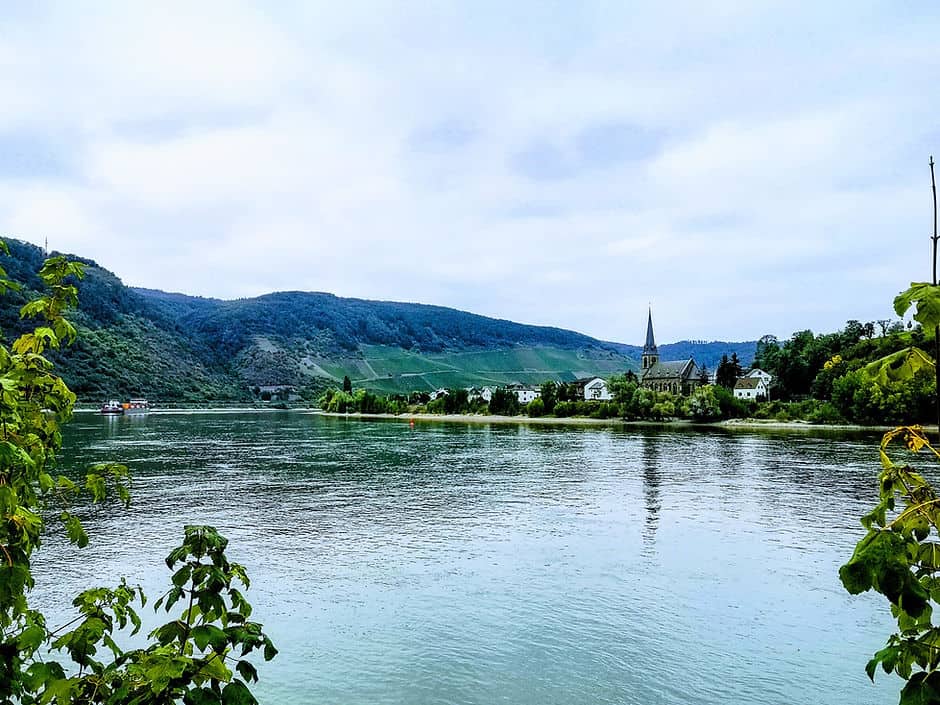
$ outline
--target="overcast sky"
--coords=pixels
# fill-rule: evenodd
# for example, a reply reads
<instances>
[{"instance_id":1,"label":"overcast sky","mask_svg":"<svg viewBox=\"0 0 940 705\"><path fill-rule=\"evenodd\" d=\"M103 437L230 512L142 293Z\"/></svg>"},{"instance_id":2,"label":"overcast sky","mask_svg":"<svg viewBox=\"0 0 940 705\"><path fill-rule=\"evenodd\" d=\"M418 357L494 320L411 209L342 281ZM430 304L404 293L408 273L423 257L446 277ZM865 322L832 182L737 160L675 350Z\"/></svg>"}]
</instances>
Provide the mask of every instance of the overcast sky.
<instances>
[{"instance_id":1,"label":"overcast sky","mask_svg":"<svg viewBox=\"0 0 940 705\"><path fill-rule=\"evenodd\" d=\"M891 316L891 299L910 282L930 277L931 206L928 155L940 151L940 2L729 2L378 2L222 3L8 3L0 14L0 233L93 258L129 284L230 299L279 290L318 290L348 296L439 304L517 321L570 328L604 339L641 344L650 302L659 339L752 339L769 332L784 337L799 329L835 330L849 318L868 320Z\"/></svg>"}]
</instances>

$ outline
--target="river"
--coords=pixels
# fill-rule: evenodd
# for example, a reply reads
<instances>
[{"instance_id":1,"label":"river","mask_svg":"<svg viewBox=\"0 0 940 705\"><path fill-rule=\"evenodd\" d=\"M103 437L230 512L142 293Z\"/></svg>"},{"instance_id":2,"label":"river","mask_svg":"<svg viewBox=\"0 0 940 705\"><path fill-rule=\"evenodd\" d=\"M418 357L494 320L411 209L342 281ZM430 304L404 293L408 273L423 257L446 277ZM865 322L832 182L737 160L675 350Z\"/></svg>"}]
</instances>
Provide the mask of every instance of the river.
<instances>
[{"instance_id":1,"label":"river","mask_svg":"<svg viewBox=\"0 0 940 705\"><path fill-rule=\"evenodd\" d=\"M80 551L51 534L37 557L36 603L62 619L71 594L92 584L115 584L123 574L156 597L169 582L163 559L188 523L211 523L230 539L229 557L246 565L253 582L247 595L281 654L263 667L255 691L263 704L548 704L552 703L864 705L896 702L901 680L879 673L876 686L864 674L864 663L884 642L893 624L882 597L870 594L852 598L840 587L837 571L863 533L857 518L874 503L878 444L873 436L455 424L352 420L284 412L172 414L111 418L79 413L66 430L63 457L70 471L102 460L128 463L134 474L132 507L84 510L92 545Z\"/></svg>"}]
</instances>

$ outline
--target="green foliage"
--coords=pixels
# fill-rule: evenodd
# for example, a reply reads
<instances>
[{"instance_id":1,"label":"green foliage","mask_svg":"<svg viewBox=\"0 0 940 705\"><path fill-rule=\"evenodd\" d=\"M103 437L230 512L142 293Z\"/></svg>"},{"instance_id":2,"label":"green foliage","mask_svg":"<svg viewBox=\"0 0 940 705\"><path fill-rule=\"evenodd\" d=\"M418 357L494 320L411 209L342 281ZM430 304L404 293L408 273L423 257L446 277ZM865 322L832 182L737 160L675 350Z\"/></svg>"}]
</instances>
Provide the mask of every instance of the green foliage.
<instances>
[{"instance_id":1,"label":"green foliage","mask_svg":"<svg viewBox=\"0 0 940 705\"><path fill-rule=\"evenodd\" d=\"M908 381L923 370L934 374L934 361L925 353L916 347L912 347L898 351L866 365L863 369L868 378L883 386L893 383Z\"/></svg>"},{"instance_id":2,"label":"green foliage","mask_svg":"<svg viewBox=\"0 0 940 705\"><path fill-rule=\"evenodd\" d=\"M935 395L935 380L932 370L921 369L908 378L882 384L875 378L870 377L865 370L854 370L833 381L832 406L845 418L864 424L890 424L922 422L931 418L934 411Z\"/></svg>"},{"instance_id":3,"label":"green foliage","mask_svg":"<svg viewBox=\"0 0 940 705\"><path fill-rule=\"evenodd\" d=\"M497 415L514 416L520 414L520 407L517 395L512 391L502 388L497 388L493 393L489 405L490 413Z\"/></svg>"},{"instance_id":4,"label":"green foliage","mask_svg":"<svg viewBox=\"0 0 940 705\"><path fill-rule=\"evenodd\" d=\"M894 308L898 316L903 317L913 304L915 307L914 320L920 323L926 330L932 330L940 325L940 286L922 282L911 284L910 288L899 294L894 300Z\"/></svg>"},{"instance_id":5,"label":"green foliage","mask_svg":"<svg viewBox=\"0 0 940 705\"><path fill-rule=\"evenodd\" d=\"M329 389L319 398L318 405L325 411L333 413L396 414L403 413L408 410L408 400L402 396L384 397L361 389L352 394L334 389Z\"/></svg>"},{"instance_id":6,"label":"green foliage","mask_svg":"<svg viewBox=\"0 0 940 705\"><path fill-rule=\"evenodd\" d=\"M907 681L901 693L900 703L940 704L940 629L931 622L935 606L940 600L940 498L926 478L909 465L896 463L888 454L892 444L901 444L911 453L925 452L939 459L940 454L930 445L921 427L899 427L884 435L880 450L882 469L879 478L879 503L861 519L867 533L858 543L850 560L840 568L839 575L846 590L852 594L875 590L888 600L899 631L890 635L885 648L875 653L865 669L872 681L879 665L885 673L893 672Z\"/></svg>"},{"instance_id":7,"label":"green foliage","mask_svg":"<svg viewBox=\"0 0 940 705\"><path fill-rule=\"evenodd\" d=\"M558 399L558 384L553 381L545 381L540 387L540 396L543 406L543 412L546 414L552 414L556 403Z\"/></svg>"},{"instance_id":8,"label":"green foliage","mask_svg":"<svg viewBox=\"0 0 940 705\"><path fill-rule=\"evenodd\" d=\"M631 401L639 385L635 375L631 373L630 374L612 376L608 381L608 388L615 402L621 405L628 405Z\"/></svg>"},{"instance_id":9,"label":"green foliage","mask_svg":"<svg viewBox=\"0 0 940 705\"><path fill-rule=\"evenodd\" d=\"M79 501L102 502L113 496L125 504L130 501L128 470L122 465L104 464L91 467L81 482L54 472L61 445L60 424L69 418L76 398L43 354L73 340L76 330L62 315L75 304L84 266L55 256L44 262L37 275L49 294L23 304L20 315L44 319L39 325L22 333L9 348L0 345L0 683L0 702L27 705L78 703L108 705L182 703L256 703L246 683L257 680L256 670L246 656L259 649L266 660L277 653L259 624L248 620L252 609L237 586L249 585L244 569L225 557L226 540L210 527L186 527L184 543L166 559L173 573L171 589L156 603L169 610L180 600L185 607L176 618L151 632L148 646L124 651L115 637L121 629L136 633L142 625L135 605L145 605L144 593L122 581L118 587L85 589L73 602L79 616L60 629L48 626L42 612L30 606L28 598L34 584L31 559L40 546L47 519L57 515L68 538L81 549L90 540L73 505ZM13 289L0 268L0 290Z\"/></svg>"},{"instance_id":10,"label":"green foliage","mask_svg":"<svg viewBox=\"0 0 940 705\"><path fill-rule=\"evenodd\" d=\"M711 421L721 418L721 409L716 395L714 386L709 385L697 388L690 397L689 402L689 412L693 419L700 421Z\"/></svg>"},{"instance_id":11,"label":"green foliage","mask_svg":"<svg viewBox=\"0 0 940 705\"><path fill-rule=\"evenodd\" d=\"M543 416L545 413L545 404L540 397L532 400L526 406L526 413L531 417L535 418Z\"/></svg>"},{"instance_id":12,"label":"green foliage","mask_svg":"<svg viewBox=\"0 0 940 705\"><path fill-rule=\"evenodd\" d=\"M732 353L730 360L727 355L723 356L716 370L716 384L727 389L733 389L738 378L742 376L743 372L742 368L736 353Z\"/></svg>"}]
</instances>

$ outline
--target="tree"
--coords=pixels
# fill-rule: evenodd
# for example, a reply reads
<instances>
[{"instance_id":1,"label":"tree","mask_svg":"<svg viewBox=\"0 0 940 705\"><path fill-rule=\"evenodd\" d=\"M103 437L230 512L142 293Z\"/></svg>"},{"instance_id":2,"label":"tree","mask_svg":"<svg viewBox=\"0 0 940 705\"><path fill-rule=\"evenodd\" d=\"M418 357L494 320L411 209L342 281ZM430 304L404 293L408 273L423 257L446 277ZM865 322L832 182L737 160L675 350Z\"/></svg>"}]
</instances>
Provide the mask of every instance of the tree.
<instances>
[{"instance_id":1,"label":"tree","mask_svg":"<svg viewBox=\"0 0 940 705\"><path fill-rule=\"evenodd\" d=\"M544 406L544 414L553 414L555 404L558 399L557 395L558 391L558 385L553 381L545 381L540 387L540 397Z\"/></svg>"},{"instance_id":2,"label":"tree","mask_svg":"<svg viewBox=\"0 0 940 705\"><path fill-rule=\"evenodd\" d=\"M519 402L516 394L503 388L497 388L493 393L489 405L490 414L512 416L519 414Z\"/></svg>"},{"instance_id":3,"label":"tree","mask_svg":"<svg viewBox=\"0 0 940 705\"><path fill-rule=\"evenodd\" d=\"M352 392L352 384L350 379L348 375L344 375L343 382L343 391L348 394Z\"/></svg>"},{"instance_id":4,"label":"tree","mask_svg":"<svg viewBox=\"0 0 940 705\"><path fill-rule=\"evenodd\" d=\"M557 393L556 401L573 401L577 400L577 392L576 385L564 383L559 383Z\"/></svg>"},{"instance_id":5,"label":"tree","mask_svg":"<svg viewBox=\"0 0 940 705\"><path fill-rule=\"evenodd\" d=\"M689 402L689 413L694 419L702 421L710 421L720 418L721 414L721 409L715 394L715 387L710 385L700 387L695 390L690 397Z\"/></svg>"},{"instance_id":6,"label":"tree","mask_svg":"<svg viewBox=\"0 0 940 705\"><path fill-rule=\"evenodd\" d=\"M732 352L730 362L734 375L735 381L743 375L743 369L736 352Z\"/></svg>"},{"instance_id":7,"label":"tree","mask_svg":"<svg viewBox=\"0 0 940 705\"><path fill-rule=\"evenodd\" d=\"M531 401L526 406L526 411L529 416L534 418L543 416L545 412L545 405L543 401L539 396Z\"/></svg>"},{"instance_id":8,"label":"tree","mask_svg":"<svg viewBox=\"0 0 940 705\"><path fill-rule=\"evenodd\" d=\"M635 379L631 380L626 373L625 375L618 375L611 377L608 381L608 388L614 401L618 404L622 405L627 404L631 401L638 386Z\"/></svg>"},{"instance_id":9,"label":"tree","mask_svg":"<svg viewBox=\"0 0 940 705\"><path fill-rule=\"evenodd\" d=\"M167 557L167 565L173 572L171 588L155 603L168 611L181 600L186 607L178 617L151 632L148 644L126 651L118 644L116 631L130 628L133 634L142 626L134 605L145 601L141 591L122 582L114 589L98 587L83 591L73 602L79 617L58 630L27 600L34 581L31 561L38 548L53 506L61 507L59 517L71 542L81 548L90 541L80 520L69 507L83 493L98 503L112 496L129 503L128 468L114 464L95 465L80 483L64 475L52 477L61 445L60 424L69 419L75 399L44 354L74 340L76 330L62 315L78 301L75 281L82 278L83 266L55 256L44 263L38 275L51 293L21 307L23 317L41 317L45 321L17 339L10 348L0 345L0 616L0 702L28 705L71 702L106 705L182 703L257 703L246 684L258 680L254 665L245 657L259 649L268 660L277 653L260 624L247 620L252 609L236 585L249 585L244 568L225 557L227 541L210 526L185 526L184 542ZM0 268L0 292L13 287Z\"/></svg>"},{"instance_id":10,"label":"tree","mask_svg":"<svg viewBox=\"0 0 940 705\"><path fill-rule=\"evenodd\" d=\"M729 359L727 354L724 354L721 359L716 371L716 384L729 389L733 389L738 377L735 371L735 367Z\"/></svg>"}]
</instances>

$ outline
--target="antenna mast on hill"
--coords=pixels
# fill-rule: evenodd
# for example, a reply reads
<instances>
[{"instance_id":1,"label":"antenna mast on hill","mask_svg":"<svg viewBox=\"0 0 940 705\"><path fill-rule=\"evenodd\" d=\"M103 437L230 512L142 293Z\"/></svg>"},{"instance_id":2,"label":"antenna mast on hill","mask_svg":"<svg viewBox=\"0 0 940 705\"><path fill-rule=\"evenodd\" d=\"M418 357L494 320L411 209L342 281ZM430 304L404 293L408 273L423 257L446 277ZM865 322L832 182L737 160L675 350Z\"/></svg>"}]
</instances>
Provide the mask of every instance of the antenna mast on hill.
<instances>
[{"instance_id":1,"label":"antenna mast on hill","mask_svg":"<svg viewBox=\"0 0 940 705\"><path fill-rule=\"evenodd\" d=\"M48 236L45 236L44 245L44 256L48 258Z\"/></svg>"}]
</instances>

